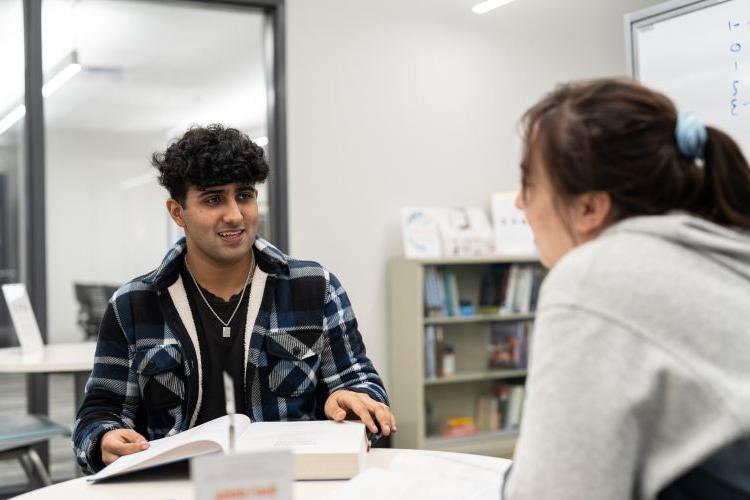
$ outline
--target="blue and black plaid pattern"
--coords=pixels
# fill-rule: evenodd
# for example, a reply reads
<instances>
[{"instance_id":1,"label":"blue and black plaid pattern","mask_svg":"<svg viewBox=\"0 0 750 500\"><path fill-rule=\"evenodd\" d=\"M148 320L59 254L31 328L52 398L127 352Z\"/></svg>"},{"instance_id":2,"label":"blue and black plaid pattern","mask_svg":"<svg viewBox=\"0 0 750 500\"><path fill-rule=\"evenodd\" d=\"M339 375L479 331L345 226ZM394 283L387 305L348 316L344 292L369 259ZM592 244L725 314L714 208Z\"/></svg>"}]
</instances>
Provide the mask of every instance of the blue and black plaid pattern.
<instances>
[{"instance_id":1,"label":"blue and black plaid pattern","mask_svg":"<svg viewBox=\"0 0 750 500\"><path fill-rule=\"evenodd\" d=\"M259 312L253 327L247 359L247 413L253 421L324 419L323 404L334 390L345 389L366 393L379 402L389 402L383 384L367 355L348 296L337 278L317 263L292 259L259 237L254 248L259 268L268 274ZM177 283L185 248L183 239L167 255L158 269L123 286L113 296L100 328L94 367L86 387L85 399L78 413L73 438L77 460L86 473L102 469L99 445L101 437L107 430L131 427L149 439L156 439L186 430L195 411L199 381L198 358L167 288Z\"/></svg>"}]
</instances>

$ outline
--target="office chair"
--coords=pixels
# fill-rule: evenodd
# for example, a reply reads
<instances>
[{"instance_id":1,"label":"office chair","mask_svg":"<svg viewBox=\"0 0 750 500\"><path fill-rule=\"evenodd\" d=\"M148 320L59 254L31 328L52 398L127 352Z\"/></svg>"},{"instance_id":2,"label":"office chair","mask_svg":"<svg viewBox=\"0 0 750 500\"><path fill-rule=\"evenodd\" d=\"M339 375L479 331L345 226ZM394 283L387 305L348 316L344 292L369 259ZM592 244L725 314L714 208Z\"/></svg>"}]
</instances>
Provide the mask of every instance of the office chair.
<instances>
[{"instance_id":1,"label":"office chair","mask_svg":"<svg viewBox=\"0 0 750 500\"><path fill-rule=\"evenodd\" d=\"M34 489L40 487L51 485L51 478L40 458L32 446L56 436L70 436L70 430L66 427L60 425L41 415L22 415L5 418L0 433L0 460L14 459L19 460L28 479L30 488Z\"/></svg>"},{"instance_id":2,"label":"office chair","mask_svg":"<svg viewBox=\"0 0 750 500\"><path fill-rule=\"evenodd\" d=\"M94 340L97 338L99 326L106 310L110 298L118 288L116 285L74 283L75 295L80 307L77 322L82 329L87 340Z\"/></svg>"}]
</instances>

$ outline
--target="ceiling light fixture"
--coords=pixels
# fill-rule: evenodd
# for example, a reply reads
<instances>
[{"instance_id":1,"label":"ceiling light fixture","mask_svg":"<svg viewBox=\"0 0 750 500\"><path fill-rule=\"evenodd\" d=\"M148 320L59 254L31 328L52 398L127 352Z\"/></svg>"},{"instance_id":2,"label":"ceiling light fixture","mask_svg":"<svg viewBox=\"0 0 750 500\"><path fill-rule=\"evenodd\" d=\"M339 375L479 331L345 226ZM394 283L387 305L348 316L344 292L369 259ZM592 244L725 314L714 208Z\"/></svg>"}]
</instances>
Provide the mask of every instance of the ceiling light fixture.
<instances>
[{"instance_id":1,"label":"ceiling light fixture","mask_svg":"<svg viewBox=\"0 0 750 500\"><path fill-rule=\"evenodd\" d=\"M472 7L472 12L479 14L482 14L502 6L510 3L515 0L487 0L477 4Z\"/></svg>"},{"instance_id":2,"label":"ceiling light fixture","mask_svg":"<svg viewBox=\"0 0 750 500\"><path fill-rule=\"evenodd\" d=\"M0 121L0 134L4 133L7 130L11 127L19 120L25 116L26 109L24 105L19 105L12 110L4 117Z\"/></svg>"},{"instance_id":3,"label":"ceiling light fixture","mask_svg":"<svg viewBox=\"0 0 750 500\"><path fill-rule=\"evenodd\" d=\"M77 52L73 51L50 71L51 77L42 87L42 94L44 98L48 97L61 87L74 76L81 71L82 67L78 62ZM13 108L10 112L0 119L0 135L6 131L25 116L26 110L25 105L21 104Z\"/></svg>"}]
</instances>

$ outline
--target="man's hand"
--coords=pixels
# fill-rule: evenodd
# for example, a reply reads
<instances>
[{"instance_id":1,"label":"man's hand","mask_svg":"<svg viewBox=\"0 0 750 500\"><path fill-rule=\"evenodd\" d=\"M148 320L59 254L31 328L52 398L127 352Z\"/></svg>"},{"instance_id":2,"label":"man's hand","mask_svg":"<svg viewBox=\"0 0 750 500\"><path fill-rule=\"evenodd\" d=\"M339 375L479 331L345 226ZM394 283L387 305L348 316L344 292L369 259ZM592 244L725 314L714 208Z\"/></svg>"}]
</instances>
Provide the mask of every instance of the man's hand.
<instances>
[{"instance_id":1,"label":"man's hand","mask_svg":"<svg viewBox=\"0 0 750 500\"><path fill-rule=\"evenodd\" d=\"M387 405L373 400L369 395L344 389L340 389L332 393L325 402L324 410L327 417L335 421L341 421L348 417L359 418L372 433L378 433L378 424L383 435L387 436L396 431L396 421L394 416Z\"/></svg>"},{"instance_id":2,"label":"man's hand","mask_svg":"<svg viewBox=\"0 0 750 500\"><path fill-rule=\"evenodd\" d=\"M132 454L146 449L150 446L148 442L142 435L131 429L117 429L106 432L103 436L100 442L102 460L105 465L109 465L121 456Z\"/></svg>"}]
</instances>

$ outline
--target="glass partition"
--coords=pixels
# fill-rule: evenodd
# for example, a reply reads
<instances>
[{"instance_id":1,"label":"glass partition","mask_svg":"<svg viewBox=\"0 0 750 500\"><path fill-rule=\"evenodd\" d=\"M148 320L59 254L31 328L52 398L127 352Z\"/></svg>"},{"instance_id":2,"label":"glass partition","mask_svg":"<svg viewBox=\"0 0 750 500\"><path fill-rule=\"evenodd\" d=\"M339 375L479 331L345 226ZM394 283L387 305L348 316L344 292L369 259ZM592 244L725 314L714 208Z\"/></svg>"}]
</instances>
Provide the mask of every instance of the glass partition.
<instances>
[{"instance_id":1,"label":"glass partition","mask_svg":"<svg viewBox=\"0 0 750 500\"><path fill-rule=\"evenodd\" d=\"M264 14L258 9L224 7L209 3L151 2L116 0L44 0L42 7L42 38L45 97L48 338L51 343L83 340L96 332L84 324L91 319L81 315L82 294L98 290L106 296L109 289L156 268L169 245L179 236L165 209L166 191L157 184L150 157L193 124L220 122L239 128L261 142L266 142L266 82L263 42ZM267 235L268 201L266 186L260 186L261 235Z\"/></svg>"},{"instance_id":2,"label":"glass partition","mask_svg":"<svg viewBox=\"0 0 750 500\"><path fill-rule=\"evenodd\" d=\"M0 284L22 281L21 270L22 241L19 235L19 210L23 205L24 124L25 109L24 102L24 44L22 0L0 0L0 44L3 48L0 52L0 66L2 73L0 80ZM0 300L0 347L4 347L18 345L4 300Z\"/></svg>"}]
</instances>

